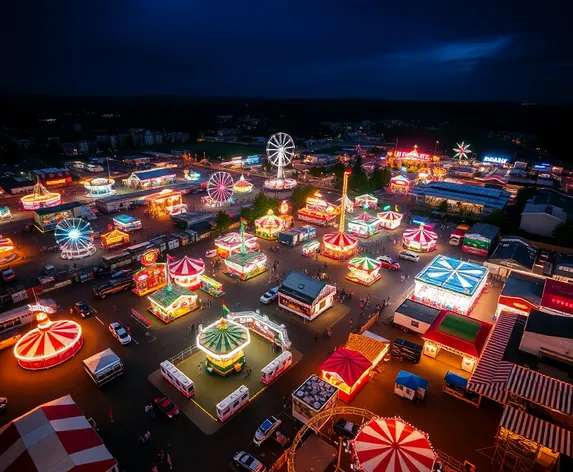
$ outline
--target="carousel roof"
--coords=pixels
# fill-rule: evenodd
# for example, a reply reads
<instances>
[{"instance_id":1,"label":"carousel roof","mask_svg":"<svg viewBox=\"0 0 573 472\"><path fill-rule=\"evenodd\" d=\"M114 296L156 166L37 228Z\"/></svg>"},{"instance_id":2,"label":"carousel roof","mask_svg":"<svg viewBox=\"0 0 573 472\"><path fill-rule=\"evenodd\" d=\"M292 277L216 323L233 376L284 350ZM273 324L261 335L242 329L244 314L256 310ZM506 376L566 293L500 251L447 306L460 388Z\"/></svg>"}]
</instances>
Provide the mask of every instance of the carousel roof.
<instances>
[{"instance_id":1,"label":"carousel roof","mask_svg":"<svg viewBox=\"0 0 573 472\"><path fill-rule=\"evenodd\" d=\"M178 261L174 262L169 265L169 274L176 276L185 276L196 275L204 272L205 266L205 262L201 259L193 259L185 256Z\"/></svg>"},{"instance_id":2,"label":"carousel roof","mask_svg":"<svg viewBox=\"0 0 573 472\"><path fill-rule=\"evenodd\" d=\"M432 472L437 457L426 434L420 431L398 418L378 418L373 419L363 426L352 443L357 459L358 470L364 472Z\"/></svg>"},{"instance_id":3,"label":"carousel roof","mask_svg":"<svg viewBox=\"0 0 573 472\"><path fill-rule=\"evenodd\" d=\"M10 238L6 238L0 237L0 252L8 251L14 249L14 245L11 239Z\"/></svg>"},{"instance_id":4,"label":"carousel roof","mask_svg":"<svg viewBox=\"0 0 573 472\"><path fill-rule=\"evenodd\" d=\"M416 281L420 281L452 291L466 295L473 295L483 279L487 277L488 269L480 265L440 255L434 258L416 277Z\"/></svg>"},{"instance_id":5,"label":"carousel roof","mask_svg":"<svg viewBox=\"0 0 573 472\"><path fill-rule=\"evenodd\" d=\"M215 243L226 245L233 246L241 243L242 239L240 233L236 232L231 232L227 234L216 239ZM244 237L245 241L256 238L256 237L248 233L244 233Z\"/></svg>"},{"instance_id":6,"label":"carousel roof","mask_svg":"<svg viewBox=\"0 0 573 472\"><path fill-rule=\"evenodd\" d=\"M377 214L378 219L386 220L388 221L392 221L401 220L403 217L403 215L397 212L391 211L385 211L387 212L382 212Z\"/></svg>"},{"instance_id":7,"label":"carousel roof","mask_svg":"<svg viewBox=\"0 0 573 472\"><path fill-rule=\"evenodd\" d=\"M341 248L345 248L355 246L357 243L357 239L353 237L340 232L332 233L326 234L323 238L323 242L327 244Z\"/></svg>"},{"instance_id":8,"label":"carousel roof","mask_svg":"<svg viewBox=\"0 0 573 472\"><path fill-rule=\"evenodd\" d=\"M420 228L415 228L406 230L403 234L403 238L412 241L417 242L421 244L425 244L437 241L439 236L433 231L426 229L422 226L418 227Z\"/></svg>"},{"instance_id":9,"label":"carousel roof","mask_svg":"<svg viewBox=\"0 0 573 472\"><path fill-rule=\"evenodd\" d=\"M379 219L371 215L366 212L363 212L363 213L351 219L350 221L354 222L371 223L377 221Z\"/></svg>"},{"instance_id":10,"label":"carousel roof","mask_svg":"<svg viewBox=\"0 0 573 472\"><path fill-rule=\"evenodd\" d=\"M355 200L359 200L374 201L378 201L378 198L372 195L368 194L366 194L359 196L355 197Z\"/></svg>"},{"instance_id":11,"label":"carousel roof","mask_svg":"<svg viewBox=\"0 0 573 472\"><path fill-rule=\"evenodd\" d=\"M105 239L106 238L112 238L121 236L122 237L128 236L128 234L127 233L116 228L113 229L113 230L103 234L101 234L101 237Z\"/></svg>"},{"instance_id":12,"label":"carousel roof","mask_svg":"<svg viewBox=\"0 0 573 472\"><path fill-rule=\"evenodd\" d=\"M350 350L343 347L338 347L334 353L330 356L321 364L320 368L323 372L327 372L337 374L347 386L353 386L360 378L363 374L369 370L372 366L371 362L367 359L359 352Z\"/></svg>"},{"instance_id":13,"label":"carousel roof","mask_svg":"<svg viewBox=\"0 0 573 472\"><path fill-rule=\"evenodd\" d=\"M226 355L244 346L249 343L250 337L248 329L235 322L222 318L220 320L204 328L199 334L197 342L203 347L214 354L221 355Z\"/></svg>"},{"instance_id":14,"label":"carousel roof","mask_svg":"<svg viewBox=\"0 0 573 472\"><path fill-rule=\"evenodd\" d=\"M274 215L273 210L268 210L268 214L264 216L255 220L256 226L265 227L281 227L284 223L284 219Z\"/></svg>"},{"instance_id":15,"label":"carousel roof","mask_svg":"<svg viewBox=\"0 0 573 472\"><path fill-rule=\"evenodd\" d=\"M353 268L368 272L381 268L381 262L374 258L370 256L358 256L350 259L348 263L349 268Z\"/></svg>"},{"instance_id":16,"label":"carousel roof","mask_svg":"<svg viewBox=\"0 0 573 472\"><path fill-rule=\"evenodd\" d=\"M243 174L240 178L234 185L234 187L245 188L252 188L253 186L253 184L245 179Z\"/></svg>"}]
</instances>

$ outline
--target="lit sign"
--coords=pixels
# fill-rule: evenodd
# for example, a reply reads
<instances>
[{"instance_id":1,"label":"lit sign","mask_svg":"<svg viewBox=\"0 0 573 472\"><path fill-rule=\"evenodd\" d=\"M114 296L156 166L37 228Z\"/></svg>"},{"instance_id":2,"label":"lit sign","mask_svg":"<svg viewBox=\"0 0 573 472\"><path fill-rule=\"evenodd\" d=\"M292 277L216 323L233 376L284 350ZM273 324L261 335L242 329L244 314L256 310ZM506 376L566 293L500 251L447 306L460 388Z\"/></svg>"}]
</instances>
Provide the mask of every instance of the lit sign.
<instances>
[{"instance_id":1,"label":"lit sign","mask_svg":"<svg viewBox=\"0 0 573 472\"><path fill-rule=\"evenodd\" d=\"M47 186L48 185L58 185L67 183L68 180L64 178L65 179L61 179L46 181Z\"/></svg>"},{"instance_id":2,"label":"lit sign","mask_svg":"<svg viewBox=\"0 0 573 472\"><path fill-rule=\"evenodd\" d=\"M55 309L52 308L44 305L36 304L30 304L29 303L28 308L30 312L38 312L51 313L55 313Z\"/></svg>"},{"instance_id":3,"label":"lit sign","mask_svg":"<svg viewBox=\"0 0 573 472\"><path fill-rule=\"evenodd\" d=\"M508 158L502 157L488 156L484 156L483 161L484 162L486 162L496 164L501 164L503 165L508 163Z\"/></svg>"},{"instance_id":4,"label":"lit sign","mask_svg":"<svg viewBox=\"0 0 573 472\"><path fill-rule=\"evenodd\" d=\"M390 151L389 153L391 157L402 159L417 159L429 161L432 160L433 156L429 154L410 151Z\"/></svg>"},{"instance_id":5,"label":"lit sign","mask_svg":"<svg viewBox=\"0 0 573 472\"><path fill-rule=\"evenodd\" d=\"M285 200L283 200L279 208L279 212L283 215L287 214L290 208L288 202Z\"/></svg>"},{"instance_id":6,"label":"lit sign","mask_svg":"<svg viewBox=\"0 0 573 472\"><path fill-rule=\"evenodd\" d=\"M386 205L383 209L383 211L387 211L391 210L391 206L390 205Z\"/></svg>"},{"instance_id":7,"label":"lit sign","mask_svg":"<svg viewBox=\"0 0 573 472\"><path fill-rule=\"evenodd\" d=\"M146 252L141 256L140 261L142 265L146 266L150 266L154 264L157 260L158 258L159 252L157 249L153 249Z\"/></svg>"}]
</instances>

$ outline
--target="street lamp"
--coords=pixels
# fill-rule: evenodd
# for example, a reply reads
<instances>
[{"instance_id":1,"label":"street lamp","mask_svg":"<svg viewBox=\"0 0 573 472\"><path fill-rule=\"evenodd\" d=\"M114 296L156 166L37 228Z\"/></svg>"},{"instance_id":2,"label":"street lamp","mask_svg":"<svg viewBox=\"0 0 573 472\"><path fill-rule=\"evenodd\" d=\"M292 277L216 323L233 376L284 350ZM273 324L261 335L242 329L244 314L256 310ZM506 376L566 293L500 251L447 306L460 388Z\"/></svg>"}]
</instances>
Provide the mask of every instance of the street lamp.
<instances>
[{"instance_id":1,"label":"street lamp","mask_svg":"<svg viewBox=\"0 0 573 472\"><path fill-rule=\"evenodd\" d=\"M435 146L434 155L437 155L437 146L439 142L437 139L435 142Z\"/></svg>"}]
</instances>

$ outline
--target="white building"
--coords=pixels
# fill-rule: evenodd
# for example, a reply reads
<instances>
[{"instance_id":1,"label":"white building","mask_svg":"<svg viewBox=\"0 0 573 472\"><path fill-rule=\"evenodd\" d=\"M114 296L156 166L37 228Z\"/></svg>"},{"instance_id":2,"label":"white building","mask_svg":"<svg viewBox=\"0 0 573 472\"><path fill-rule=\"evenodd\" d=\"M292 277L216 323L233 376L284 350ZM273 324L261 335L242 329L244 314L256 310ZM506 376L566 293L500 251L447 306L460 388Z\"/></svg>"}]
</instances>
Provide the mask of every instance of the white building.
<instances>
[{"instance_id":1,"label":"white building","mask_svg":"<svg viewBox=\"0 0 573 472\"><path fill-rule=\"evenodd\" d=\"M573 198L551 189L541 189L533 197L529 199L522 213L520 229L532 234L547 236L552 236L555 229L558 225L573 217Z\"/></svg>"}]
</instances>

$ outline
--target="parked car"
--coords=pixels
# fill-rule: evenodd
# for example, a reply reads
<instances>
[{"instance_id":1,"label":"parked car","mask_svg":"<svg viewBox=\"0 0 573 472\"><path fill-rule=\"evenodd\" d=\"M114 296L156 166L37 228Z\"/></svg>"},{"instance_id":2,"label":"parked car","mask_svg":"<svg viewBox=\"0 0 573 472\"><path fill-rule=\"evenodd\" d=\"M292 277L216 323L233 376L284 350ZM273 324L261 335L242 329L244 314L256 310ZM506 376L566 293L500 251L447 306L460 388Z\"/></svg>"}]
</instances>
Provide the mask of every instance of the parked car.
<instances>
[{"instance_id":1,"label":"parked car","mask_svg":"<svg viewBox=\"0 0 573 472\"><path fill-rule=\"evenodd\" d=\"M411 251L405 250L398 252L398 257L399 259L408 260L414 262L419 262L420 258L419 254L416 253Z\"/></svg>"},{"instance_id":2,"label":"parked car","mask_svg":"<svg viewBox=\"0 0 573 472\"><path fill-rule=\"evenodd\" d=\"M11 269L7 269L3 271L2 272L2 278L4 282L8 282L12 281L16 279L16 276L13 270Z\"/></svg>"},{"instance_id":3,"label":"parked car","mask_svg":"<svg viewBox=\"0 0 573 472\"><path fill-rule=\"evenodd\" d=\"M259 446L266 440L271 437L274 432L280 427L282 421L273 416L271 416L262 423L256 431L253 440L254 446Z\"/></svg>"},{"instance_id":4,"label":"parked car","mask_svg":"<svg viewBox=\"0 0 573 472\"><path fill-rule=\"evenodd\" d=\"M77 314L79 314L82 318L86 318L98 312L88 304L83 302L77 302L74 304L74 308Z\"/></svg>"},{"instance_id":5,"label":"parked car","mask_svg":"<svg viewBox=\"0 0 573 472\"><path fill-rule=\"evenodd\" d=\"M377 258L381 263L383 268L389 268L393 270L397 270L400 268L400 264L392 259L391 257L383 255L384 256L380 256Z\"/></svg>"},{"instance_id":6,"label":"parked car","mask_svg":"<svg viewBox=\"0 0 573 472\"><path fill-rule=\"evenodd\" d=\"M0 412L4 410L7 406L7 404L8 402L6 397L0 397Z\"/></svg>"},{"instance_id":7,"label":"parked car","mask_svg":"<svg viewBox=\"0 0 573 472\"><path fill-rule=\"evenodd\" d=\"M251 472L265 472L266 470L265 466L261 462L251 455L243 451L235 453L233 460L236 465L242 469Z\"/></svg>"},{"instance_id":8,"label":"parked car","mask_svg":"<svg viewBox=\"0 0 573 472\"><path fill-rule=\"evenodd\" d=\"M133 270L129 269L122 269L113 273L109 276L113 279L117 279L122 278L131 277L133 273Z\"/></svg>"},{"instance_id":9,"label":"parked car","mask_svg":"<svg viewBox=\"0 0 573 472\"><path fill-rule=\"evenodd\" d=\"M109 324L109 330L114 337L123 345L129 344L132 340L130 335L125 327L120 323L116 321Z\"/></svg>"},{"instance_id":10,"label":"parked car","mask_svg":"<svg viewBox=\"0 0 573 472\"><path fill-rule=\"evenodd\" d=\"M165 396L159 396L154 398L153 402L156 408L169 419L173 419L177 417L180 412L177 406L170 399Z\"/></svg>"},{"instance_id":11,"label":"parked car","mask_svg":"<svg viewBox=\"0 0 573 472\"><path fill-rule=\"evenodd\" d=\"M355 424L351 422L347 421L343 418L341 418L334 424L334 430L338 435L350 440L355 438L359 431L359 427Z\"/></svg>"},{"instance_id":12,"label":"parked car","mask_svg":"<svg viewBox=\"0 0 573 472\"><path fill-rule=\"evenodd\" d=\"M278 298L278 293L279 287L274 287L268 291L260 297L260 301L265 304L269 304Z\"/></svg>"},{"instance_id":13,"label":"parked car","mask_svg":"<svg viewBox=\"0 0 573 472\"><path fill-rule=\"evenodd\" d=\"M134 282L132 278L121 278L119 279L113 279L106 283L93 288L95 295L103 299L110 295L115 293L133 288Z\"/></svg>"}]
</instances>

